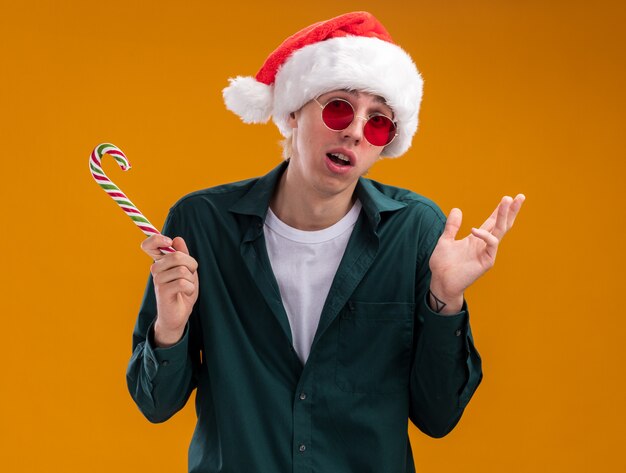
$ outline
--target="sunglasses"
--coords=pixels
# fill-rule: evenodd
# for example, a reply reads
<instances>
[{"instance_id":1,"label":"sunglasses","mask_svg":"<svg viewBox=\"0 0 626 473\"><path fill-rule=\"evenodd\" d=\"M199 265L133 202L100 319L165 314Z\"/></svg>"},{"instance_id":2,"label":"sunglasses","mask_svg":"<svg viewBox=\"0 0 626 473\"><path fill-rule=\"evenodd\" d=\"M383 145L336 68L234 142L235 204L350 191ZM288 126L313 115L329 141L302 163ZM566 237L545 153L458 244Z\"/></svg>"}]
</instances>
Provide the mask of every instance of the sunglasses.
<instances>
[{"instance_id":1,"label":"sunglasses","mask_svg":"<svg viewBox=\"0 0 626 473\"><path fill-rule=\"evenodd\" d=\"M380 113L375 113L368 118L357 116L353 106L349 101L339 98L335 98L323 105L316 99L313 100L322 108L322 120L326 127L333 131L342 131L349 127L355 118L366 120L363 130L364 137L371 145L378 146L385 146L391 143L398 134L396 124L388 117Z\"/></svg>"}]
</instances>

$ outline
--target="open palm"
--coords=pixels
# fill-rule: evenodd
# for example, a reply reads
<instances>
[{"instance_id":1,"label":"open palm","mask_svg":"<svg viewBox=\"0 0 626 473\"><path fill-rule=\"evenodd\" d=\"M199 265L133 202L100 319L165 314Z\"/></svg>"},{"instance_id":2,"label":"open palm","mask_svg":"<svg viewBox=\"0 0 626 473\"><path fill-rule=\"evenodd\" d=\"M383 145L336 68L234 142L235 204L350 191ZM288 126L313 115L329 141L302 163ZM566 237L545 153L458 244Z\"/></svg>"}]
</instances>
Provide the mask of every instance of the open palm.
<instances>
[{"instance_id":1,"label":"open palm","mask_svg":"<svg viewBox=\"0 0 626 473\"><path fill-rule=\"evenodd\" d=\"M444 288L446 294L460 294L476 280L494 265L499 242L511 227L525 199L524 194L519 194L513 199L508 196L503 197L501 201L493 212L478 229L472 228L471 234L460 240L455 239L462 221L462 213L460 209L454 208L450 211L445 228L431 256L429 263L433 281L437 281Z\"/></svg>"}]
</instances>

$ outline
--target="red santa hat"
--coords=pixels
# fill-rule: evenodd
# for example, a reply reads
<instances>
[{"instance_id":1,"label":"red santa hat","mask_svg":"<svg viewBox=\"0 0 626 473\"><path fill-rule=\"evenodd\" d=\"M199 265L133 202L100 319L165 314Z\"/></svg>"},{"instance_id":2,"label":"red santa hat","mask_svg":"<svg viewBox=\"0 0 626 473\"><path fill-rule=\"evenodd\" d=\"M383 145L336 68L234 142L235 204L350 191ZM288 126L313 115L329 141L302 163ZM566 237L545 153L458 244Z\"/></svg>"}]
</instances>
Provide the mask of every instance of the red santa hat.
<instances>
[{"instance_id":1,"label":"red santa hat","mask_svg":"<svg viewBox=\"0 0 626 473\"><path fill-rule=\"evenodd\" d=\"M384 148L381 155L391 157L400 156L408 150L418 124L418 114L422 96L423 80L411 58L404 50L394 43L386 29L374 16L367 12L352 12L307 27L286 39L276 50L271 53L255 77L237 77L229 80L230 85L222 91L227 108L239 116L245 123L266 123L271 116L283 136L289 137L292 131L288 124L289 114L298 110L310 100L330 91L342 89L358 90L382 96L393 111L399 134L394 141Z\"/></svg>"}]
</instances>

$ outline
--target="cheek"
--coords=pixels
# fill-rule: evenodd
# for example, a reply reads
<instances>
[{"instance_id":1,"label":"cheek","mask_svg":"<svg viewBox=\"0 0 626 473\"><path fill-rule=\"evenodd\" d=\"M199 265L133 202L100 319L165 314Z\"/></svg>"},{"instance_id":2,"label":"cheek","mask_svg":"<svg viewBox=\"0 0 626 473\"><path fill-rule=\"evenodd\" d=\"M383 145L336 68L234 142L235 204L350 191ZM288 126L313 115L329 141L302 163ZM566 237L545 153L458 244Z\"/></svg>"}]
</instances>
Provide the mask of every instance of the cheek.
<instances>
[{"instance_id":1,"label":"cheek","mask_svg":"<svg viewBox=\"0 0 626 473\"><path fill-rule=\"evenodd\" d=\"M293 130L293 148L295 153L303 163L310 161L309 156L315 153L315 144L313 139L314 135L311 131L302 127Z\"/></svg>"},{"instance_id":2,"label":"cheek","mask_svg":"<svg viewBox=\"0 0 626 473\"><path fill-rule=\"evenodd\" d=\"M322 143L328 141L332 132L324 127L320 128L317 124L307 120L304 120L299 123L298 129L294 129L294 142L296 142L300 152L305 152L308 150L315 151L315 149L322 147Z\"/></svg>"}]
</instances>

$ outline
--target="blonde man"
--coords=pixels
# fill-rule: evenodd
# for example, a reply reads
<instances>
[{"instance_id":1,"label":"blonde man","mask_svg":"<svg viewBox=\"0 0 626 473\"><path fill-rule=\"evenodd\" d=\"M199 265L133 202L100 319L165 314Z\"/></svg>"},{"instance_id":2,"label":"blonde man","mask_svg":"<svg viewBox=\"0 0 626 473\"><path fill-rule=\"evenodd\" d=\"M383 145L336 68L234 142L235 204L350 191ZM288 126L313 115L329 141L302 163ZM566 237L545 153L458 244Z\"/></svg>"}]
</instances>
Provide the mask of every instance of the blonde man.
<instances>
[{"instance_id":1,"label":"blonde man","mask_svg":"<svg viewBox=\"0 0 626 473\"><path fill-rule=\"evenodd\" d=\"M271 117L287 140L285 160L265 176L194 192L183 197L170 210L162 233L176 238L152 235L141 246L154 260L133 337L133 354L126 374L130 393L145 416L152 422L163 422L182 408L195 388L198 419L189 450L189 472L259 472L406 473L415 471L407 430L408 418L427 435L441 438L453 429L482 379L481 360L473 342L464 290L494 264L499 241L513 224L525 196L504 197L491 216L463 240L456 240L462 213L454 208L447 219L435 203L416 193L362 178L381 156L397 157L405 153L417 128L423 81L409 55L393 42L384 27L367 12L354 12L310 26L290 37L268 57L256 77L236 77L224 91L226 105L246 122L266 122ZM172 244L178 252L162 255L158 248Z\"/></svg>"}]
</instances>

